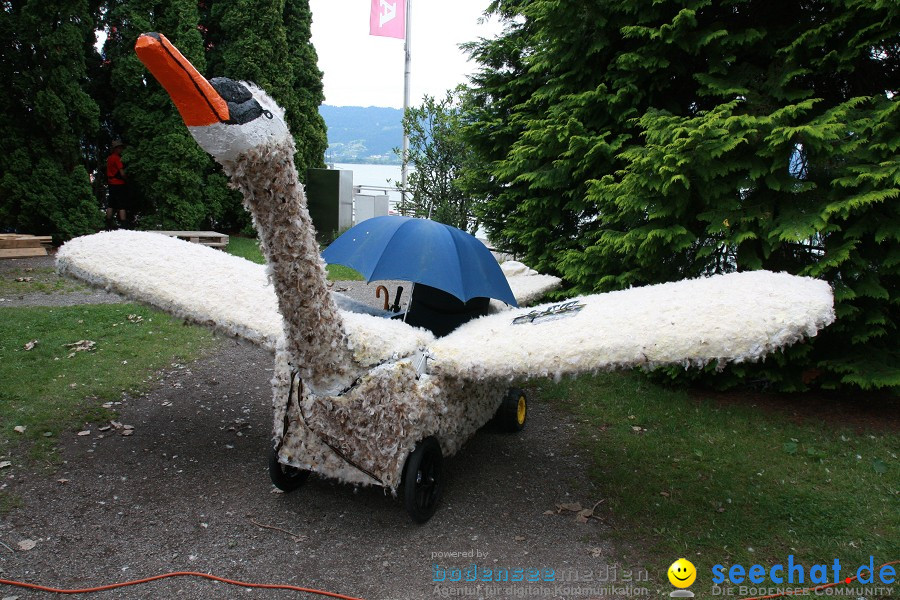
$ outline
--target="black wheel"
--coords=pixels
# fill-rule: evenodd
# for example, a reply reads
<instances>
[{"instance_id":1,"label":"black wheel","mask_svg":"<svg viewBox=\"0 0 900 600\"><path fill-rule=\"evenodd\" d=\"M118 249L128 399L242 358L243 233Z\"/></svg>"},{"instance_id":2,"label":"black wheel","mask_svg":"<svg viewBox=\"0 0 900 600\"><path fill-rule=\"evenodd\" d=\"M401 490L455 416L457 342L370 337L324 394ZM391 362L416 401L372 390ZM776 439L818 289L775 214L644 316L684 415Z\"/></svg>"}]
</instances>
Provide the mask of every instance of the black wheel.
<instances>
[{"instance_id":1,"label":"black wheel","mask_svg":"<svg viewBox=\"0 0 900 600\"><path fill-rule=\"evenodd\" d=\"M271 480L275 487L285 492L290 492L294 491L303 485L307 480L310 474L310 470L301 469L280 463L278 459L277 453L274 448L270 450L269 459L269 472Z\"/></svg>"},{"instance_id":2,"label":"black wheel","mask_svg":"<svg viewBox=\"0 0 900 600\"><path fill-rule=\"evenodd\" d=\"M435 437L428 437L417 444L414 450L408 457L404 468L402 484L404 503L406 509L412 520L418 523L425 523L431 518L435 511L443 490L443 477L442 468L443 458L440 446Z\"/></svg>"},{"instance_id":3,"label":"black wheel","mask_svg":"<svg viewBox=\"0 0 900 600\"><path fill-rule=\"evenodd\" d=\"M527 420L527 398L524 390L517 388L510 388L507 393L498 409L496 416L497 422L502 429L509 432L516 432L520 431L525 427Z\"/></svg>"}]
</instances>

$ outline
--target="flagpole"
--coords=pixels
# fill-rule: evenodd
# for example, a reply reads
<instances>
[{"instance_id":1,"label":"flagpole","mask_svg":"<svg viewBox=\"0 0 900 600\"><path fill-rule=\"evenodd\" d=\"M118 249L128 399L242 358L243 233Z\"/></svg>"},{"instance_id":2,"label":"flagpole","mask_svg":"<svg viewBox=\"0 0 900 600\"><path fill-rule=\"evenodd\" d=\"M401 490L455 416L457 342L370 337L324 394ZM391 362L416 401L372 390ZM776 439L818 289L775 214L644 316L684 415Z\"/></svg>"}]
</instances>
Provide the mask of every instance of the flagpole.
<instances>
[{"instance_id":1,"label":"flagpole","mask_svg":"<svg viewBox=\"0 0 900 600\"><path fill-rule=\"evenodd\" d=\"M411 58L410 35L410 8L412 0L407 0L405 4L405 47L404 98L403 113L404 119L409 108L410 90ZM409 135L408 128L404 125L403 132L402 156L401 189L402 206L406 207L407 171L409 140Z\"/></svg>"}]
</instances>

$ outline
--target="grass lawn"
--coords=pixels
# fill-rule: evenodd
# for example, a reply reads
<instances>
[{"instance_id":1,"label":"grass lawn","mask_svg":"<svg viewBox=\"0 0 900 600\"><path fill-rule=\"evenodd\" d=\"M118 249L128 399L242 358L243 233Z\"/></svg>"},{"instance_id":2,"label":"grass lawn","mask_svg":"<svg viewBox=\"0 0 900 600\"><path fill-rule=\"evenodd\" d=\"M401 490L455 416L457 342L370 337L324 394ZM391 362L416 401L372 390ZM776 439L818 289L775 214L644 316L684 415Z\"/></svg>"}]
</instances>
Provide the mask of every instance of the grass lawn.
<instances>
[{"instance_id":1,"label":"grass lawn","mask_svg":"<svg viewBox=\"0 0 900 600\"><path fill-rule=\"evenodd\" d=\"M831 564L835 558L854 569L874 555L876 565L900 558L900 442L897 435L896 403L885 400L866 405L866 398L842 404L799 396L697 393L667 389L652 383L638 373L614 373L538 385L539 398L571 410L579 422L580 444L592 459L587 466L605 499L600 507L622 550L632 549L621 562L648 569L657 582L665 584L665 570L677 557L687 557L698 568L698 590L708 589L711 567L716 564L770 565L785 561L793 553L796 562Z\"/></svg>"},{"instance_id":2,"label":"grass lawn","mask_svg":"<svg viewBox=\"0 0 900 600\"><path fill-rule=\"evenodd\" d=\"M265 260L259 248L257 240L249 238L231 236L226 251L231 254L238 256L259 264L264 264ZM333 281L340 280L361 280L365 279L356 270L340 265L334 264L332 265L327 265L328 279Z\"/></svg>"},{"instance_id":3,"label":"grass lawn","mask_svg":"<svg viewBox=\"0 0 900 600\"><path fill-rule=\"evenodd\" d=\"M47 294L68 293L88 290L87 286L71 279L58 277L53 267L44 267L40 268L15 268L4 272L0 280L0 297L17 295L42 293Z\"/></svg>"},{"instance_id":4,"label":"grass lawn","mask_svg":"<svg viewBox=\"0 0 900 600\"><path fill-rule=\"evenodd\" d=\"M30 460L53 465L56 440L61 432L77 430L86 422L108 420L115 414L103 407L103 403L119 400L123 392L133 393L149 388L151 373L176 361L186 361L197 357L214 343L212 334L198 327L186 326L162 313L132 304L63 306L59 307L0 308L0 417L0 458L14 463ZM79 350L66 346L84 340L94 342L93 349ZM34 340L38 340L30 350L25 347Z\"/></svg>"}]
</instances>

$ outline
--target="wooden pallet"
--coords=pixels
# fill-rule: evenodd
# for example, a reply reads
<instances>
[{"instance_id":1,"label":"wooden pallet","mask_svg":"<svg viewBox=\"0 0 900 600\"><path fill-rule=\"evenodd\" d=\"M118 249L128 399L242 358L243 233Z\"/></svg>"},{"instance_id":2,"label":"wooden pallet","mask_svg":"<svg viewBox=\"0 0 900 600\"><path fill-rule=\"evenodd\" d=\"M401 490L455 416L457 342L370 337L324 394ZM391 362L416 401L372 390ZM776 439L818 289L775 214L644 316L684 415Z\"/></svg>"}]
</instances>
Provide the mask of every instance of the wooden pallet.
<instances>
[{"instance_id":1,"label":"wooden pallet","mask_svg":"<svg viewBox=\"0 0 900 600\"><path fill-rule=\"evenodd\" d=\"M177 238L191 242L217 248L224 248L228 245L229 239L228 235L210 231L153 231L153 232Z\"/></svg>"},{"instance_id":2,"label":"wooden pallet","mask_svg":"<svg viewBox=\"0 0 900 600\"><path fill-rule=\"evenodd\" d=\"M42 248L24 248L4 249L0 249L0 259L9 258L23 258L32 257L47 256L48 253L46 249L41 247Z\"/></svg>"},{"instance_id":3,"label":"wooden pallet","mask_svg":"<svg viewBox=\"0 0 900 600\"><path fill-rule=\"evenodd\" d=\"M19 258L40 256L44 256L48 255L47 248L52 246L52 236L36 236L25 234L0 234L0 258Z\"/></svg>"}]
</instances>

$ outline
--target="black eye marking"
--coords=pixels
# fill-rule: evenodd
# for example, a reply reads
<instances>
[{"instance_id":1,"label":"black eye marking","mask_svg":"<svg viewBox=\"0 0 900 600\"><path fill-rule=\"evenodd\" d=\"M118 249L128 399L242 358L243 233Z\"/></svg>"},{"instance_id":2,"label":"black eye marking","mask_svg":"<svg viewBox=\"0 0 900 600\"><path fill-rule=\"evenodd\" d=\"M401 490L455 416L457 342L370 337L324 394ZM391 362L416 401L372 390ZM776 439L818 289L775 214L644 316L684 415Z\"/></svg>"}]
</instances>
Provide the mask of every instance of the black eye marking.
<instances>
[{"instance_id":1,"label":"black eye marking","mask_svg":"<svg viewBox=\"0 0 900 600\"><path fill-rule=\"evenodd\" d=\"M209 82L212 86L226 102L229 110L229 120L224 122L230 124L246 124L264 114L269 118L272 118L270 112L263 109L259 103L253 97L249 89L241 83L227 78L211 78Z\"/></svg>"},{"instance_id":2,"label":"black eye marking","mask_svg":"<svg viewBox=\"0 0 900 600\"><path fill-rule=\"evenodd\" d=\"M239 104L252 99L252 95L248 88L241 83L228 78L220 77L209 79L209 82L212 86L226 102Z\"/></svg>"}]
</instances>

